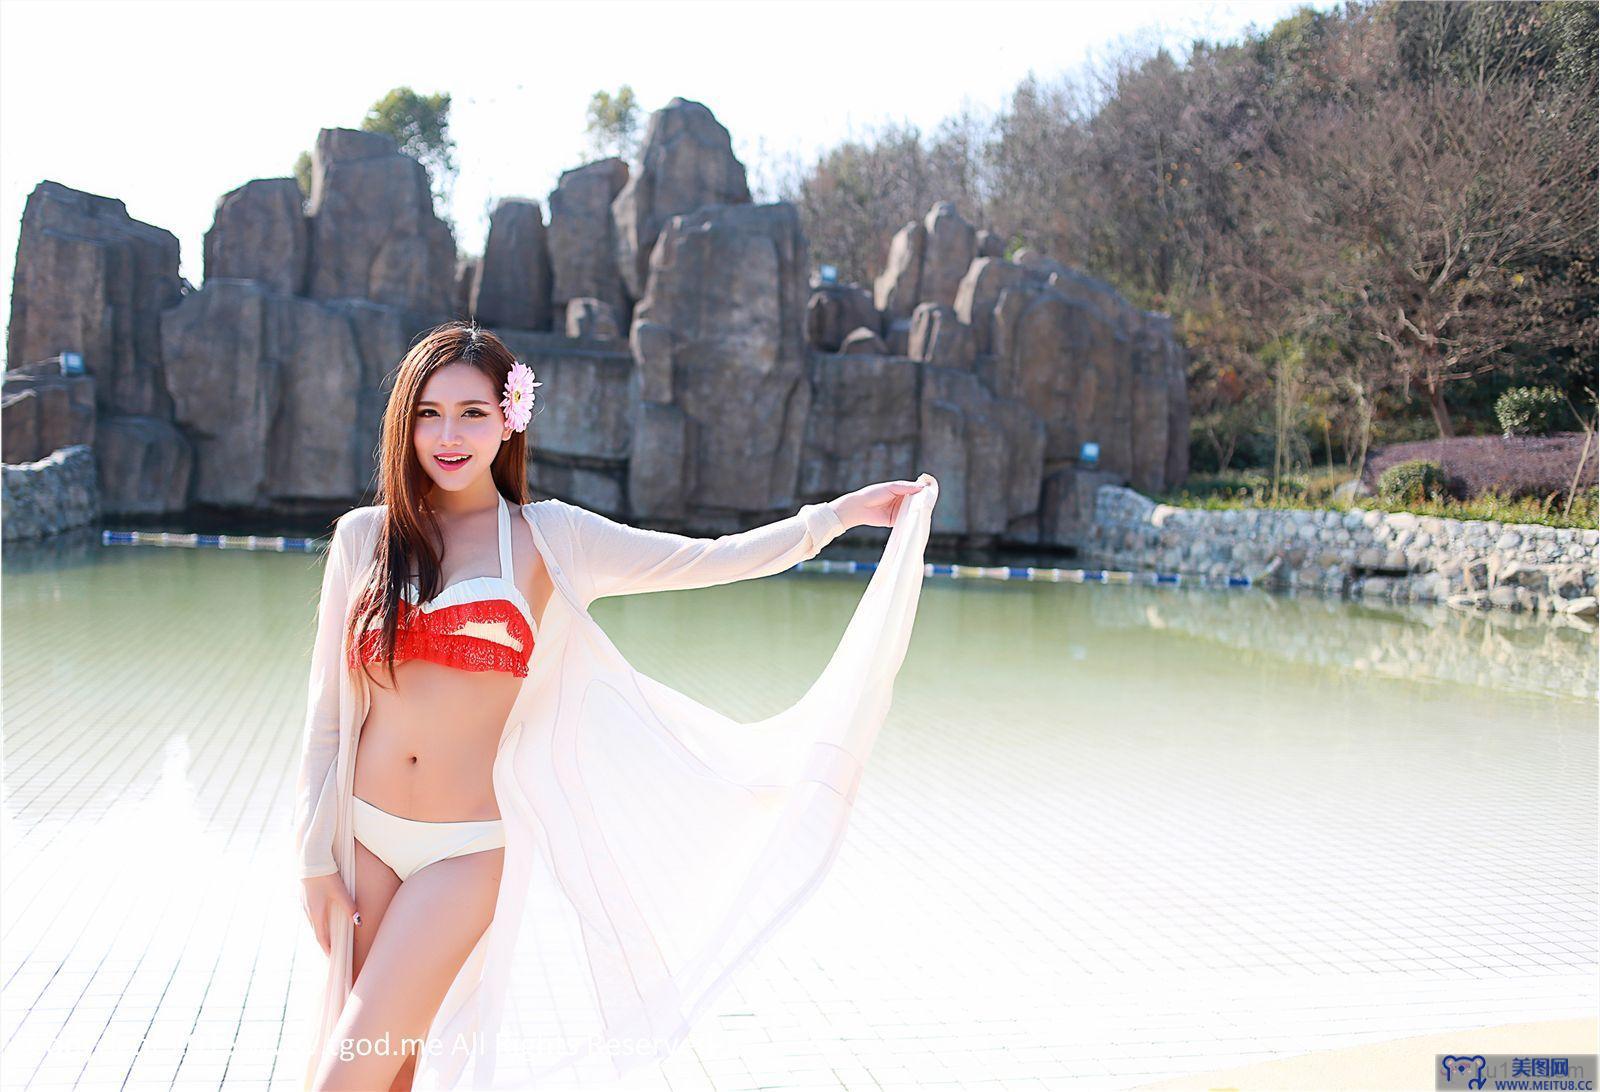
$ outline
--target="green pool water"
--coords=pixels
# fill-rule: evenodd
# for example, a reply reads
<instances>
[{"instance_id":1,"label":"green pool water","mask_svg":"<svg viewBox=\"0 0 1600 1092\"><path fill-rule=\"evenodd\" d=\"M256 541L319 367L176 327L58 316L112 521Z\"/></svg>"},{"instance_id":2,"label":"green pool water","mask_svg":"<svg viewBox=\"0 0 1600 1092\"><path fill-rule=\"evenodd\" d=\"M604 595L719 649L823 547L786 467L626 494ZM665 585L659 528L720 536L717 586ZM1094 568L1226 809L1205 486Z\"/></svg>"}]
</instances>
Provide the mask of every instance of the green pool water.
<instances>
[{"instance_id":1,"label":"green pool water","mask_svg":"<svg viewBox=\"0 0 1600 1092\"><path fill-rule=\"evenodd\" d=\"M904 1027L907 989L950 1026L998 1012L1031 1044L1080 1053L1103 1079L1204 1069L1297 1040L1330 1047L1328 1013L1351 1042L1394 1029L1401 1017L1361 1001L1351 986L1370 982L1422 1027L1592 1013L1596 999L1596 634L1539 619L1220 589L928 578L892 710L860 788L850 834L826 884L702 1034L744 1015L848 994L854 1018L876 1028ZM66 548L7 551L3 588L4 874L1 896L8 1086L100 1086L84 1073L121 1072L252 1086L292 1086L322 957L281 880L320 562L311 554L99 545L83 539ZM866 583L866 575L793 573L721 587L597 601L593 613L638 668L735 717L755 719L793 702L827 661ZM100 1033L65 1061L79 1031L165 1020L226 1039L230 1051L163 1051ZM1205 1049L1179 1065L1163 1044L1185 1020ZM1160 997L1162 1030L1142 1054L1126 1038ZM1263 979L1295 981L1294 1006L1260 994ZM1095 1019L1115 1011L1118 1036L1090 1042ZM749 1060L773 1045L747 1037L729 1049Z\"/></svg>"}]
</instances>

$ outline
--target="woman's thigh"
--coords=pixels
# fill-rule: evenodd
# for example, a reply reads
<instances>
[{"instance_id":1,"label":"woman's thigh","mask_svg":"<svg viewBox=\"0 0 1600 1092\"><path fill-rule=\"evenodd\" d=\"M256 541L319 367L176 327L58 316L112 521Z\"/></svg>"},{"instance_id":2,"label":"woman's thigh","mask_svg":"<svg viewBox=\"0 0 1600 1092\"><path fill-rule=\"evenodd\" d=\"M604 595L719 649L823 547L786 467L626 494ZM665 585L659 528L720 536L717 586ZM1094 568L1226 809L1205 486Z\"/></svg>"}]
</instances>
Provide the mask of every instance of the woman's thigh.
<instances>
[{"instance_id":1,"label":"woman's thigh","mask_svg":"<svg viewBox=\"0 0 1600 1092\"><path fill-rule=\"evenodd\" d=\"M330 1054L323 1060L319 1087L331 1089L387 1089L427 1031L452 981L493 917L505 852L499 848L447 859L424 867L401 884L386 906L335 1032L336 1043L369 1044Z\"/></svg>"},{"instance_id":2,"label":"woman's thigh","mask_svg":"<svg viewBox=\"0 0 1600 1092\"><path fill-rule=\"evenodd\" d=\"M390 902L400 886L400 881L392 869L357 839L355 845L356 906L362 920L360 925L355 927L352 960L352 982L359 976Z\"/></svg>"}]
</instances>

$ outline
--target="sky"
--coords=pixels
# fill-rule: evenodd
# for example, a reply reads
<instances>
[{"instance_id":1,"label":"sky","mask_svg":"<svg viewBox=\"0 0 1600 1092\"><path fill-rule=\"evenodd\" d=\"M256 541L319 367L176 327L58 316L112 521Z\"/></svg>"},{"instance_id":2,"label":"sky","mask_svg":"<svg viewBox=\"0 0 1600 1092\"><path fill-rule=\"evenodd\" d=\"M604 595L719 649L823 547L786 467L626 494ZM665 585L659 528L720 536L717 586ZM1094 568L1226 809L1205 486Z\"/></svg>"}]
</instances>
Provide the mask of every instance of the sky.
<instances>
[{"instance_id":1,"label":"sky","mask_svg":"<svg viewBox=\"0 0 1600 1092\"><path fill-rule=\"evenodd\" d=\"M1028 72L1048 80L1129 42L1163 40L1181 60L1195 36L1224 41L1269 25L1303 4L1284 0L1113 0L870 1L862 0L535 3L512 0L302 0L185 2L0 0L0 276L7 318L21 215L30 191L43 179L124 202L131 217L169 230L181 241L181 274L197 286L203 281L202 241L220 196L253 179L290 176L297 157L325 126L358 128L367 108L394 86L452 94L451 127L459 170L451 203L461 250L480 254L493 201L510 195L546 199L562 171L582 164L585 108L592 92L630 84L647 112L678 96L704 102L728 129L757 189L764 181L758 165L791 155L807 162L829 146L892 121L932 129L965 106L993 112Z\"/></svg>"}]
</instances>

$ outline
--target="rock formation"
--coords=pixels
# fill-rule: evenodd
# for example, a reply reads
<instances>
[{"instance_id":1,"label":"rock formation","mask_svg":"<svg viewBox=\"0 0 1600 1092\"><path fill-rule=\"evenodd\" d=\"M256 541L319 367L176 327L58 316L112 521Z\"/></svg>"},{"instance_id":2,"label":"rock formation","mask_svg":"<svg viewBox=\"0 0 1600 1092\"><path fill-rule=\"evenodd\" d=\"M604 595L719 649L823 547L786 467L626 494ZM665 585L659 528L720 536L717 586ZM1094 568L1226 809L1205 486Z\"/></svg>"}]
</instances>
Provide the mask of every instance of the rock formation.
<instances>
[{"instance_id":1,"label":"rock formation","mask_svg":"<svg viewBox=\"0 0 1600 1092\"><path fill-rule=\"evenodd\" d=\"M80 192L46 180L30 194L23 213L7 340L8 369L56 358L63 351L78 351L93 368L97 407L101 414L170 415L171 401L160 367L159 326L161 313L180 299L178 240L168 231L131 219L122 201Z\"/></svg>"},{"instance_id":2,"label":"rock formation","mask_svg":"<svg viewBox=\"0 0 1600 1092\"><path fill-rule=\"evenodd\" d=\"M315 300L359 299L396 307L447 315L452 307L456 250L450 228L435 215L426 169L416 160L400 153L394 140L385 134L343 129L324 129L319 133L313 151L312 187L308 210L310 243L308 295Z\"/></svg>"},{"instance_id":3,"label":"rock formation","mask_svg":"<svg viewBox=\"0 0 1600 1092\"><path fill-rule=\"evenodd\" d=\"M19 247L3 404L8 497L37 482L40 497L71 495L75 520L94 502L108 513L167 513L195 504L279 511L338 510L369 496L389 376L419 333L454 316L476 315L539 374L528 471L534 489L622 518L701 534L733 531L872 481L934 473L943 487L935 531L989 543L1071 545L1092 518L1095 489L1106 483L1159 492L1187 475L1186 357L1168 317L1139 311L1105 283L1026 249L1006 260L1002 236L970 225L951 202L938 202L894 234L885 268L870 287L816 279L797 210L786 202L754 206L727 132L702 104L676 98L652 117L637 168L609 158L565 172L547 202L507 197L494 209L481 258L458 254L449 229L434 215L425 172L385 135L325 129L316 140L310 201L290 178L252 180L222 196L205 243L205 281L197 291L178 280L176 239L128 217L121 203L43 182L29 198ZM96 460L95 495L78 487L84 451ZM86 375L63 375L62 351L82 354Z\"/></svg>"},{"instance_id":4,"label":"rock formation","mask_svg":"<svg viewBox=\"0 0 1600 1092\"><path fill-rule=\"evenodd\" d=\"M910 220L892 238L885 268L876 279L874 285L875 306L882 312L886 323L908 318L921 298L919 294L923 252L926 242L926 230L920 222Z\"/></svg>"},{"instance_id":5,"label":"rock formation","mask_svg":"<svg viewBox=\"0 0 1600 1092\"><path fill-rule=\"evenodd\" d=\"M874 304L872 294L862 287L854 285L823 284L813 279L807 307L807 340L810 345L825 352L837 351L847 336L856 329L864 327L874 336L880 333L881 315Z\"/></svg>"},{"instance_id":6,"label":"rock formation","mask_svg":"<svg viewBox=\"0 0 1600 1092\"><path fill-rule=\"evenodd\" d=\"M304 295L308 264L309 238L302 191L293 178L256 179L222 196L217 203L212 227L204 235L204 279L243 279L257 281L274 291L292 295Z\"/></svg>"},{"instance_id":7,"label":"rock formation","mask_svg":"<svg viewBox=\"0 0 1600 1092\"><path fill-rule=\"evenodd\" d=\"M1130 483L1140 490L1159 491L1182 482L1188 474L1187 359L1168 316L1140 311L1107 284L1036 252L1018 251L1015 261L1004 260L999 235L971 229L951 202L938 202L919 220L909 221L891 238L886 266L873 285L874 314L862 321L857 306L847 313L846 302L865 297L865 289L852 285L814 286L808 306L808 339L814 350L858 356L878 352L924 364L923 393L934 398L924 414L921 469L941 477L943 503L937 516L950 530L1043 544L1072 542L1093 514L1093 490L1102 484ZM1008 489L968 490L967 483L1001 465L1025 467L988 480ZM1098 445L1098 459L1091 465L1082 458L1085 443ZM996 498L1020 481L1020 493L1001 504Z\"/></svg>"},{"instance_id":8,"label":"rock formation","mask_svg":"<svg viewBox=\"0 0 1600 1092\"><path fill-rule=\"evenodd\" d=\"M636 308L631 343L639 373L642 402L638 441L630 469L630 497L635 511L649 515L681 516L687 506L753 511L775 510L793 505L802 431L809 406L804 329L809 253L795 207L780 203L760 206L713 206L671 219L652 255L647 293Z\"/></svg>"},{"instance_id":9,"label":"rock formation","mask_svg":"<svg viewBox=\"0 0 1600 1092\"><path fill-rule=\"evenodd\" d=\"M532 330L548 330L551 325L551 266L540 202L524 198L508 198L500 200L491 214L489 230L483 256L477 264L470 299L470 311L482 325Z\"/></svg>"},{"instance_id":10,"label":"rock formation","mask_svg":"<svg viewBox=\"0 0 1600 1092\"><path fill-rule=\"evenodd\" d=\"M615 311L612 306L599 299L591 297L579 297L568 300L565 318L565 331L567 337L580 340L599 341L614 341L620 337L615 318Z\"/></svg>"},{"instance_id":11,"label":"rock formation","mask_svg":"<svg viewBox=\"0 0 1600 1092\"><path fill-rule=\"evenodd\" d=\"M622 159L611 157L564 172L549 197L550 218L547 236L553 275L552 303L556 315L566 314L569 300L592 297L611 308L613 325L621 329L630 317L626 292L616 261L616 236L611 215L612 204L629 178L628 166Z\"/></svg>"},{"instance_id":12,"label":"rock formation","mask_svg":"<svg viewBox=\"0 0 1600 1092\"><path fill-rule=\"evenodd\" d=\"M952 202L939 202L930 209L923 222L925 231L921 272L917 294L918 302L931 302L948 307L953 305L958 286L976 255L976 231L959 214Z\"/></svg>"},{"instance_id":13,"label":"rock formation","mask_svg":"<svg viewBox=\"0 0 1600 1092\"><path fill-rule=\"evenodd\" d=\"M628 178L612 205L617 267L630 294L635 300L644 296L652 248L671 216L691 212L703 206L749 204L751 200L743 164L733 155L729 133L703 104L675 96L664 108L652 114L641 149L638 171Z\"/></svg>"}]
</instances>

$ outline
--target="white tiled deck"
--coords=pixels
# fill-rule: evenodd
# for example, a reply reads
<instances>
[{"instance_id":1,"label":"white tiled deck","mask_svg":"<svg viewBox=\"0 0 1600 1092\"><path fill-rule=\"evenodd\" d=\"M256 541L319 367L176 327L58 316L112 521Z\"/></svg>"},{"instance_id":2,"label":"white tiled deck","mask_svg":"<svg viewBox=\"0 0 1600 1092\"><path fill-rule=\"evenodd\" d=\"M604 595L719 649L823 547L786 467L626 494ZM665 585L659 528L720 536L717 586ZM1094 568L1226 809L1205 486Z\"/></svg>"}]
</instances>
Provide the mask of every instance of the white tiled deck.
<instances>
[{"instance_id":1,"label":"white tiled deck","mask_svg":"<svg viewBox=\"0 0 1600 1092\"><path fill-rule=\"evenodd\" d=\"M1382 610L1229 591L929 582L892 716L863 782L852 829L828 882L744 973L680 1054L633 1085L673 1089L1128 1088L1157 1078L1410 1034L1594 1014L1600 1002L1593 637L1425 610ZM281 876L315 574L306 558L127 548L86 571L6 574L3 877L0 881L0 1082L7 1088L295 1088L324 959ZM796 696L823 662L863 585L860 578L803 576L597 605L597 615L641 668L737 715L761 715ZM1494 678L1496 688L1436 679Z\"/></svg>"}]
</instances>

